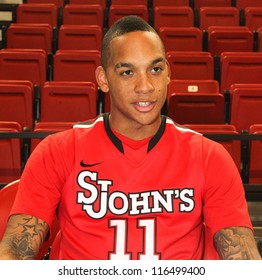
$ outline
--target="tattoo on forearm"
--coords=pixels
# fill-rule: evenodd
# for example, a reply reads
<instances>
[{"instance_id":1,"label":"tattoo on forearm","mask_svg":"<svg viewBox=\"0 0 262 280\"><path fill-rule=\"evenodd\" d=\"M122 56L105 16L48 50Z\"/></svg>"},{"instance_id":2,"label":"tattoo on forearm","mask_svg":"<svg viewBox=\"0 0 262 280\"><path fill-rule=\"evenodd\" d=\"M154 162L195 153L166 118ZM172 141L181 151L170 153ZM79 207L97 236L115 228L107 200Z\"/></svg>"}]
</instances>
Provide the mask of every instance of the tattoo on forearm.
<instances>
[{"instance_id":1,"label":"tattoo on forearm","mask_svg":"<svg viewBox=\"0 0 262 280\"><path fill-rule=\"evenodd\" d=\"M252 231L250 229L241 227L230 227L232 228L223 229L216 233L215 238L215 242L217 250L221 259L234 260L243 260L260 259L260 255L259 255L253 235Z\"/></svg>"},{"instance_id":2,"label":"tattoo on forearm","mask_svg":"<svg viewBox=\"0 0 262 280\"><path fill-rule=\"evenodd\" d=\"M37 248L39 248L43 242L47 232L47 230L43 222L37 218L32 216L31 217L27 217L23 218L23 222L19 223L13 230L13 235L12 242L9 244L15 254L17 259L34 259L37 253Z\"/></svg>"}]
</instances>

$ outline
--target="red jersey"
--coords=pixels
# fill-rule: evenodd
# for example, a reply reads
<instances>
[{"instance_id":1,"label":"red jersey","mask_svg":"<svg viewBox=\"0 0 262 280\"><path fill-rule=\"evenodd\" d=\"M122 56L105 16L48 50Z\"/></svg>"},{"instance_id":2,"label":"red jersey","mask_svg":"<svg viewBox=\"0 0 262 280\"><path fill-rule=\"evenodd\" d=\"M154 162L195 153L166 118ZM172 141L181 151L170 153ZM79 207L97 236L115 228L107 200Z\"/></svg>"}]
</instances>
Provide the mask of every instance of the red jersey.
<instances>
[{"instance_id":1,"label":"red jersey","mask_svg":"<svg viewBox=\"0 0 262 280\"><path fill-rule=\"evenodd\" d=\"M220 144L210 140L195 132L177 125L171 120L163 116L161 125L157 133L152 138L139 141L134 141L115 133L110 129L108 114L103 114L93 121L79 125L70 130L49 136L38 145L27 164L22 176L16 201L11 214L22 213L36 216L47 222L51 226L57 207L61 228L60 259L110 259L139 260L202 259L204 250L203 223L214 233L223 228L235 226L251 227L251 224L244 195L244 190L239 173L230 156Z\"/></svg>"}]
</instances>

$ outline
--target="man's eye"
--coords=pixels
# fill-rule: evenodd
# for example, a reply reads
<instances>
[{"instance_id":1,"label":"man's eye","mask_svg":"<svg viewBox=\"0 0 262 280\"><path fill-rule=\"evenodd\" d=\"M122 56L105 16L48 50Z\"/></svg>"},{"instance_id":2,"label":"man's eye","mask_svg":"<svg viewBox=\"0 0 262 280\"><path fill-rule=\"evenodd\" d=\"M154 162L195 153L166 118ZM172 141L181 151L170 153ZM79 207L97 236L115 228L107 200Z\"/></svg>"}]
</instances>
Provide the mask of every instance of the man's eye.
<instances>
[{"instance_id":1,"label":"man's eye","mask_svg":"<svg viewBox=\"0 0 262 280\"><path fill-rule=\"evenodd\" d=\"M127 70L123 72L120 74L123 76L128 76L132 74L132 71L131 70Z\"/></svg>"},{"instance_id":2,"label":"man's eye","mask_svg":"<svg viewBox=\"0 0 262 280\"><path fill-rule=\"evenodd\" d=\"M157 73L161 71L163 69L161 67L157 66L155 67L153 67L152 72Z\"/></svg>"}]
</instances>

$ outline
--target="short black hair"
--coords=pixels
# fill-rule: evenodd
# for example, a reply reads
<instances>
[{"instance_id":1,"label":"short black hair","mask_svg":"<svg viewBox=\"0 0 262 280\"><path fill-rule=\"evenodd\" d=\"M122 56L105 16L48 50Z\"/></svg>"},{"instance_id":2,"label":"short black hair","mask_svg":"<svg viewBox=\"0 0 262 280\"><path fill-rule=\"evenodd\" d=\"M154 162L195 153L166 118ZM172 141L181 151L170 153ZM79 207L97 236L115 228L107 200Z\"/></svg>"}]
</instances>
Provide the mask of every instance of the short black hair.
<instances>
[{"instance_id":1,"label":"short black hair","mask_svg":"<svg viewBox=\"0 0 262 280\"><path fill-rule=\"evenodd\" d=\"M157 34L156 30L148 23L145 20L138 16L133 15L129 15L121 18L114 23L104 36L102 44L101 57L101 63L104 69L106 68L107 63L110 53L110 48L109 48L111 40L117 37L125 34L130 32L141 31L153 32L153 33Z\"/></svg>"}]
</instances>

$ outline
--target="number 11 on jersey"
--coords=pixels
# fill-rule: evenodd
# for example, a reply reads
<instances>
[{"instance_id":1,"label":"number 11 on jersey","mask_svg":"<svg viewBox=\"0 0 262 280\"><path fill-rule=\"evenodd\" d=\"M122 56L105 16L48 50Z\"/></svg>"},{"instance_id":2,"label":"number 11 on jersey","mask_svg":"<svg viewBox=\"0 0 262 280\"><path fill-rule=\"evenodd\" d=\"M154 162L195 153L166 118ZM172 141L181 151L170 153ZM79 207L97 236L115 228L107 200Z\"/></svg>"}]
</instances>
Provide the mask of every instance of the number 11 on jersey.
<instances>
[{"instance_id":1,"label":"number 11 on jersey","mask_svg":"<svg viewBox=\"0 0 262 280\"><path fill-rule=\"evenodd\" d=\"M128 219L111 219L109 222L109 227L114 227L115 248L114 253L109 253L109 260L128 260L132 259L132 253L127 253L128 240L128 236L127 232L128 226ZM144 239L142 243L144 247L139 255L139 260L156 260L160 259L160 254L156 253L155 251L156 239L155 241L156 231L156 221L155 217L150 219L138 219L137 221L138 227L144 229L143 239Z\"/></svg>"}]
</instances>

